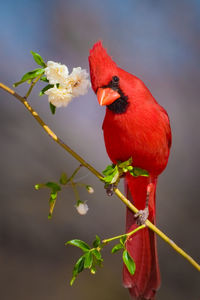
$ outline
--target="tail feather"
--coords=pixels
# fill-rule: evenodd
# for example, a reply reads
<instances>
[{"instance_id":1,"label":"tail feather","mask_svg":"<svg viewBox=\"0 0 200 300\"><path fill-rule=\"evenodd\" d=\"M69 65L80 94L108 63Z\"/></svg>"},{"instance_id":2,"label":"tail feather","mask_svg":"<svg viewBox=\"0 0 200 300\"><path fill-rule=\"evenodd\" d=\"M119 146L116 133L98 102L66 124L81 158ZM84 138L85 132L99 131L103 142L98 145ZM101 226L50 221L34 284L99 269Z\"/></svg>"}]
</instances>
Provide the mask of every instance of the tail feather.
<instances>
[{"instance_id":1,"label":"tail feather","mask_svg":"<svg viewBox=\"0 0 200 300\"><path fill-rule=\"evenodd\" d=\"M151 300L155 299L155 294L160 285L160 274L159 270L157 252L156 241L156 237L154 233L147 228L145 228L137 232L128 240L126 245L128 251L133 258L136 264L136 271L134 275L130 274L125 266L123 270L123 276L124 286L128 288L133 299L141 300L145 300L147 299ZM135 178L127 176L125 183L126 193L129 200L139 209L144 209L145 205L146 197L146 191L148 182L148 178L141 177ZM126 231L129 232L133 230L137 227L133 213L127 208L126 223ZM149 218L151 222L155 223L155 191L149 201ZM156 179L154 183L156 188Z\"/></svg>"}]
</instances>

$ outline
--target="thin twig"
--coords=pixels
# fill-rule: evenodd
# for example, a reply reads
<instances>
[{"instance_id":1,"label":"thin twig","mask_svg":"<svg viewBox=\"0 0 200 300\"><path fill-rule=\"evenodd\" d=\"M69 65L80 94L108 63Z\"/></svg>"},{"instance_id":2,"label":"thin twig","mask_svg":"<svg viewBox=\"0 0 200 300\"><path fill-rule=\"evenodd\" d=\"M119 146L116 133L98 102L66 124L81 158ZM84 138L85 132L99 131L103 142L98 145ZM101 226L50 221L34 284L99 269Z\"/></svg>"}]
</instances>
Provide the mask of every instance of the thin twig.
<instances>
[{"instance_id":1,"label":"thin twig","mask_svg":"<svg viewBox=\"0 0 200 300\"><path fill-rule=\"evenodd\" d=\"M73 180L75 176L78 172L82 166L81 163L75 170L68 180L66 181L68 182Z\"/></svg>"},{"instance_id":2,"label":"thin twig","mask_svg":"<svg viewBox=\"0 0 200 300\"><path fill-rule=\"evenodd\" d=\"M85 167L89 170L97 177L101 180L102 180L103 176L94 168L89 164L80 156L61 140L44 122L40 117L37 112L33 110L33 109L26 100L26 99L21 96L11 89L5 85L1 83L0 84L0 88L1 88L19 100L26 108L49 135L53 140L57 143L69 153ZM169 238L153 224L148 220L146 220L145 225L150 229L156 233L158 235L166 242L177 252L181 255L187 260L199 271L200 271L200 265L190 256L178 246ZM115 193L128 208L135 213L137 213L138 209L121 193L119 189L116 188L114 191Z\"/></svg>"},{"instance_id":3,"label":"thin twig","mask_svg":"<svg viewBox=\"0 0 200 300\"><path fill-rule=\"evenodd\" d=\"M35 85L39 80L43 74L44 73L40 74L37 78L36 76L36 79L32 81L31 85L26 94L24 98L27 99L29 96L32 90Z\"/></svg>"},{"instance_id":4,"label":"thin twig","mask_svg":"<svg viewBox=\"0 0 200 300\"><path fill-rule=\"evenodd\" d=\"M119 239L123 237L128 237L134 234L138 231L145 228L147 226L144 224L138 227L132 231L125 234L120 235L107 239L105 239L101 242L105 244L117 239Z\"/></svg>"}]
</instances>

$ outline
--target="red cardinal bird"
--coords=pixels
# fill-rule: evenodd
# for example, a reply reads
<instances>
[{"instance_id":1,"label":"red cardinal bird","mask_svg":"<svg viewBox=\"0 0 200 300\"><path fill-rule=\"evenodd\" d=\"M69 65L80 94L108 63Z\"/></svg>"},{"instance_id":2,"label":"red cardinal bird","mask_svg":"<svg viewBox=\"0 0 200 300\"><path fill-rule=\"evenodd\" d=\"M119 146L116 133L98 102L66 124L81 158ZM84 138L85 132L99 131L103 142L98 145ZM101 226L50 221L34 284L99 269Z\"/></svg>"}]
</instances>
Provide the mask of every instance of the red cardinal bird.
<instances>
[{"instance_id":1,"label":"red cardinal bird","mask_svg":"<svg viewBox=\"0 0 200 300\"><path fill-rule=\"evenodd\" d=\"M158 104L142 81L140 79L118 67L103 47L101 42L97 42L90 51L89 62L92 87L97 96L100 105L106 105L106 113L103 125L104 139L107 152L112 162L116 164L119 161L125 161L132 157L133 162L133 166L147 170L149 173L149 177L134 177L127 173L125 179L125 184L127 196L140 211L136 216L127 208L126 227L127 233L137 227L138 222L144 222L147 217L151 222L155 224L155 199L157 179L159 174L164 170L167 164L171 145L171 130L168 116L165 110ZM147 228L139 231L131 238L127 241L126 246L129 253L136 263L136 270L133 276L124 265L123 276L124 286L128 288L133 299L155 299L155 294L160 285L160 276L156 245L156 237L154 233Z\"/></svg>"}]
</instances>

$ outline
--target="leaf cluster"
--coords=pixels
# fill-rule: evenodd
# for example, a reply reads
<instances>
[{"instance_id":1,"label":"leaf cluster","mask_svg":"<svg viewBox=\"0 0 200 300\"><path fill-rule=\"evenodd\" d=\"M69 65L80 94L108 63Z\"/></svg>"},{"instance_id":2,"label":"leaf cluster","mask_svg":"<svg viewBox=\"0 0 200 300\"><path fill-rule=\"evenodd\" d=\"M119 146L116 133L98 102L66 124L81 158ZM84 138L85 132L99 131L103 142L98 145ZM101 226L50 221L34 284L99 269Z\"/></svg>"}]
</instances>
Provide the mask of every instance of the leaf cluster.
<instances>
[{"instance_id":1,"label":"leaf cluster","mask_svg":"<svg viewBox=\"0 0 200 300\"><path fill-rule=\"evenodd\" d=\"M42 188L49 188L50 190L49 207L49 213L48 218L51 220L54 209L56 203L58 192L61 191L62 187L61 185L65 185L68 183L68 179L66 173L63 172L60 177L59 182L59 183L54 182L50 182L50 181L45 183L37 184L35 185L35 189L38 190Z\"/></svg>"},{"instance_id":2,"label":"leaf cluster","mask_svg":"<svg viewBox=\"0 0 200 300\"><path fill-rule=\"evenodd\" d=\"M38 80L40 76L40 80L44 82L48 83L41 91L40 90L39 96L45 95L43 94L49 89L54 87L54 85L50 84L49 84L49 80L45 77L47 76L42 76L44 73L47 66L43 59L38 53L31 51L30 51L33 57L33 58L38 65L42 67L43 68L37 68L26 73L22 76L21 80L13 84L14 87L16 87L21 84L25 82L26 82L29 84L30 84L34 81L33 80L38 78ZM49 103L52 114L55 114L56 110L56 108L51 102L50 105Z\"/></svg>"},{"instance_id":3,"label":"leaf cluster","mask_svg":"<svg viewBox=\"0 0 200 300\"><path fill-rule=\"evenodd\" d=\"M33 56L33 58L37 64L41 66L43 68L38 68L30 71L23 75L20 81L17 82L12 85L15 87L16 87L21 84L27 81L29 83L31 83L31 81L39 76L40 76L44 73L44 69L46 66L46 65L43 59L38 53L31 51L31 53Z\"/></svg>"},{"instance_id":4,"label":"leaf cluster","mask_svg":"<svg viewBox=\"0 0 200 300\"><path fill-rule=\"evenodd\" d=\"M73 271L72 278L70 282L70 285L72 285L77 277L79 273L80 273L85 269L89 269L92 275L96 273L96 267L98 266L102 266L103 259L101 254L101 250L104 246L101 242L100 238L96 234L96 237L91 247L86 243L84 241L77 239L71 240L65 243L65 245L70 245L75 246L79 248L83 251L83 255L79 258L75 264Z\"/></svg>"},{"instance_id":5,"label":"leaf cluster","mask_svg":"<svg viewBox=\"0 0 200 300\"><path fill-rule=\"evenodd\" d=\"M116 165L115 164L109 165L106 168L102 173L103 173L104 177L102 180L107 184L113 184L118 183L119 179L126 173L129 172L132 176L136 177L141 176L149 176L149 175L148 171L145 170L137 167L133 167L132 164L132 162L133 164L132 157L125 161L124 162L118 161Z\"/></svg>"},{"instance_id":6,"label":"leaf cluster","mask_svg":"<svg viewBox=\"0 0 200 300\"><path fill-rule=\"evenodd\" d=\"M51 219L55 206L58 194L62 189L64 185L65 186L72 187L73 190L76 198L77 203L77 207L79 203L83 203L84 202L80 201L78 190L78 186L83 187L86 189L89 194L91 194L94 192L93 188L89 185L82 183L78 182L74 182L74 178L77 173L80 169L80 165L73 173L72 175L68 177L66 173L64 171L61 175L58 182L55 182L49 181L45 183L36 184L34 189L38 190L42 188L49 188L50 190L49 207L49 211L48 218Z\"/></svg>"},{"instance_id":7,"label":"leaf cluster","mask_svg":"<svg viewBox=\"0 0 200 300\"><path fill-rule=\"evenodd\" d=\"M127 238L125 234L124 236L120 238L120 242L113 247L111 251L111 253L115 253L123 249L122 257L123 261L126 266L128 270L131 275L134 275L136 268L136 267L135 263L133 259L128 252L125 245L126 244L126 240Z\"/></svg>"}]
</instances>

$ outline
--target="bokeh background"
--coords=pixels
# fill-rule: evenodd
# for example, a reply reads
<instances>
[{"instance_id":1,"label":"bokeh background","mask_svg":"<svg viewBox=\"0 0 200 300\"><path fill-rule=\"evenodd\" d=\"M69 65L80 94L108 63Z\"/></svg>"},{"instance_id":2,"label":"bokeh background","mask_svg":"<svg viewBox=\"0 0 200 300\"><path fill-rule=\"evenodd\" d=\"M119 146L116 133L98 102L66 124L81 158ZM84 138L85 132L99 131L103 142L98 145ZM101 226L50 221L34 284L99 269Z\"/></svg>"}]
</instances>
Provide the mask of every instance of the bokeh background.
<instances>
[{"instance_id":1,"label":"bokeh background","mask_svg":"<svg viewBox=\"0 0 200 300\"><path fill-rule=\"evenodd\" d=\"M36 67L29 50L39 52L45 60L52 60L64 63L70 68L80 66L88 69L87 55L94 42L101 39L111 55L121 67L143 79L159 103L165 107L170 116L173 134L173 145L167 170L159 177L157 200L158 226L197 260L200 260L200 204L199 163L200 141L200 102L199 98L200 74L200 4L198 0L145 1L127 0L123 1L115 0L102 1L86 0L36 0L32 1L18 0L1 1L0 22L0 75L1 81L10 86L21 78L22 74ZM99 181L84 168L76 178L94 186L95 194L89 195L85 190L81 191L81 200L88 200L89 210L87 216L79 216L74 207L74 196L71 190L65 190L60 194L52 221L48 219L48 190L35 191L33 187L35 183L58 179L63 170L70 174L78 164L44 133L32 117L17 100L0 90L0 109L0 164L1 168L0 209L0 299L5 300L17 299L24 300L60 300L69 299L96 300L129 299L128 292L122 287L121 278L122 261L119 254L111 255L108 248L104 250L105 262L104 266L94 277L86 271L79 276L73 287L69 286L73 265L79 256L81 251L72 247L65 247L64 242L76 237L91 243L96 233L103 238L122 233L124 229L125 208L116 197L108 198ZM91 89L86 96L75 99L67 108L58 109L55 116L51 115L46 96L41 98L37 95L42 84L34 89L29 101L41 116L60 137L100 171L109 163L104 146L101 126L104 115L104 108L100 108ZM156 299L163 300L200 300L200 278L198 272L187 262L162 241L158 239L159 258L163 284ZM23 96L29 87L25 84L16 89Z\"/></svg>"}]
</instances>

